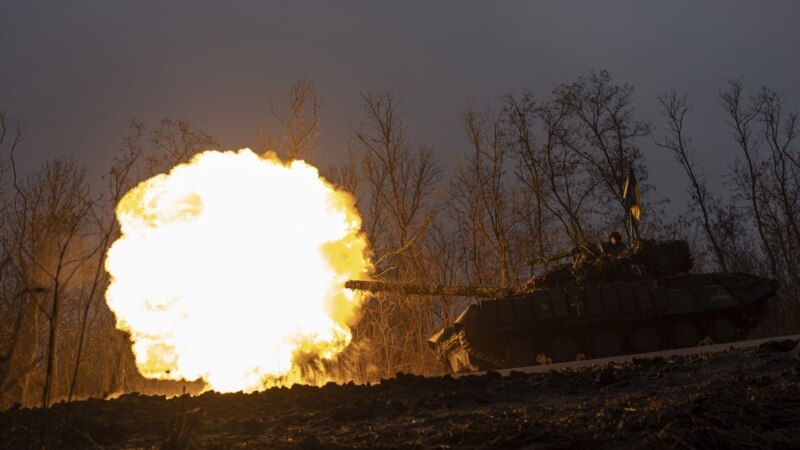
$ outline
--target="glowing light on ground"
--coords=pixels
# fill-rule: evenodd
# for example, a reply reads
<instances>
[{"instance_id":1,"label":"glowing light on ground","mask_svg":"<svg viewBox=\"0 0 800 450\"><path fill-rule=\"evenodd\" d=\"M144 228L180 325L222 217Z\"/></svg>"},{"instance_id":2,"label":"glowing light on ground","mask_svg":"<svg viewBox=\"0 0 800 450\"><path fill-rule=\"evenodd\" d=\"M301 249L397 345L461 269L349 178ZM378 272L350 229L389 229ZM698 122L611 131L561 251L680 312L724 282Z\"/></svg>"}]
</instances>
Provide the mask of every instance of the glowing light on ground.
<instances>
[{"instance_id":1,"label":"glowing light on ground","mask_svg":"<svg viewBox=\"0 0 800 450\"><path fill-rule=\"evenodd\" d=\"M206 151L168 173L146 180L126 194L115 210L123 233L108 252L106 266L112 280L106 294L107 303L117 316L117 327L131 333L138 368L145 377L168 379L195 379L202 376L213 389L223 392L260 389L266 376L283 376L292 370L292 356L299 350L328 359L344 349L351 339L349 326L356 318L362 298L343 288L346 279L363 277L368 268L366 239L359 233L361 221L350 195L334 188L319 176L317 169L301 161L281 162L272 153L262 157L246 149L235 152Z\"/></svg>"}]
</instances>

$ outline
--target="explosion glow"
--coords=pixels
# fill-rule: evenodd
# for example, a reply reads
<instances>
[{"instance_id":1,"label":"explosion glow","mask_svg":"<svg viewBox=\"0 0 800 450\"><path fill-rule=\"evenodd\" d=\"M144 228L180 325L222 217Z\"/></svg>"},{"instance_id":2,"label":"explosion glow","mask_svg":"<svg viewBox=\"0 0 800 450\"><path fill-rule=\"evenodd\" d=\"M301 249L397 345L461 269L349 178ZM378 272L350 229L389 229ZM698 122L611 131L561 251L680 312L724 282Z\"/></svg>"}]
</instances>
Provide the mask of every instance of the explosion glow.
<instances>
[{"instance_id":1,"label":"explosion glow","mask_svg":"<svg viewBox=\"0 0 800 450\"><path fill-rule=\"evenodd\" d=\"M264 376L281 376L291 372L293 355L299 351L330 359L350 342L350 330L362 298L343 287L346 279L363 277L369 266L366 241L360 233L361 220L350 195L334 188L319 176L317 169L301 161L283 163L272 153L261 157L246 149L235 152L207 151L196 156L190 163L177 166L167 175L161 174L143 182L125 195L115 209L123 233L108 251L106 267L112 278L105 298L117 317L117 327L131 333L138 368L145 377L168 379L195 379L202 376L213 389L222 392L262 389Z\"/></svg>"}]
</instances>

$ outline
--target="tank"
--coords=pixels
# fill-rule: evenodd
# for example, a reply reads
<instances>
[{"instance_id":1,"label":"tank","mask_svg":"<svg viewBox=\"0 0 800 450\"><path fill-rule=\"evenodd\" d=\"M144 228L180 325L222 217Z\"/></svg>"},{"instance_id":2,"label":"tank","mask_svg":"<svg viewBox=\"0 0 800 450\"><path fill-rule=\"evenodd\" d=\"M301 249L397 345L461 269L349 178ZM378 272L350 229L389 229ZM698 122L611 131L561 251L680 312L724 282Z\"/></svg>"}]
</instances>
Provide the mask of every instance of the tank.
<instances>
[{"instance_id":1,"label":"tank","mask_svg":"<svg viewBox=\"0 0 800 450\"><path fill-rule=\"evenodd\" d=\"M452 324L433 334L428 341L448 370L455 373L527 366L537 364L658 351L664 349L696 346L702 342L726 343L745 337L762 317L769 299L777 293L777 281L744 273L689 273L692 263L687 243L683 241L637 240L631 248L617 255L602 255L589 247L562 254L573 256L573 262L555 266L516 289L489 287L432 285L370 281L348 281L346 288L406 295L446 295L474 297L478 300L464 309Z\"/></svg>"}]
</instances>

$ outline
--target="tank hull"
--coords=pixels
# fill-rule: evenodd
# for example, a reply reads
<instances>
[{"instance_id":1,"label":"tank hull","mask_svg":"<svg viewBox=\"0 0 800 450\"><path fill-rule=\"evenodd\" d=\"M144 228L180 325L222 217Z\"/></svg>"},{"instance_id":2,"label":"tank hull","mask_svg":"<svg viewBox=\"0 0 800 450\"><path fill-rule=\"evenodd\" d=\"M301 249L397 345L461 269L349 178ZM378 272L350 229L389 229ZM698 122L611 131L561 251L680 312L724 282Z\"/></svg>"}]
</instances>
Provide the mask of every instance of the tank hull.
<instances>
[{"instance_id":1,"label":"tank hull","mask_svg":"<svg viewBox=\"0 0 800 450\"><path fill-rule=\"evenodd\" d=\"M763 313L769 298L775 295L778 284L773 280L746 274L719 274L685 274L638 281L623 281L538 289L496 299L481 300L465 309L452 326L446 328L431 336L429 343L438 353L442 361L451 372L483 371L545 363L655 351L663 349L694 346L706 339L719 343L740 339L754 327Z\"/></svg>"}]
</instances>

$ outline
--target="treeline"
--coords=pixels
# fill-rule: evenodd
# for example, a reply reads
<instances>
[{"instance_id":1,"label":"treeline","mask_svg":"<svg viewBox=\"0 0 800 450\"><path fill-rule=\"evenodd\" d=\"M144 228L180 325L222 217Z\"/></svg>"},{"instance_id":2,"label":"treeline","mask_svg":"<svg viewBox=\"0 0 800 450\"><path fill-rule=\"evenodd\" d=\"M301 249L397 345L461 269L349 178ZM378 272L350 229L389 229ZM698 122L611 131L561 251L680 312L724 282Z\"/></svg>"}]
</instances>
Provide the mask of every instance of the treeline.
<instances>
[{"instance_id":1,"label":"treeline","mask_svg":"<svg viewBox=\"0 0 800 450\"><path fill-rule=\"evenodd\" d=\"M720 93L721 115L729 124L732 139L717 143L737 152L726 178L727 193L716 193L708 189L708 178L697 162L703 150L691 147L690 131L703 125L692 116L687 98L672 91L658 98L664 116L654 124L636 116L633 87L615 82L605 70L557 87L541 96L526 92L502 96L492 105L467 104L459 119L464 138L452 161L436 161L433 148L419 143L407 126L401 96L390 93L362 93L360 114L352 130L352 144L345 162L321 168L326 177L355 195L374 254L375 278L428 283L517 286L533 274L529 261L581 244L601 240L612 230L626 231L622 187L631 167L637 176L644 203L640 232L647 238L681 238L691 241L697 271L744 271L777 278L782 292L761 333L796 333L800 310L800 229L800 151L795 143L797 115L787 107L783 94L768 88L748 93L740 80L731 80ZM3 152L0 193L2 283L0 301L0 409L16 403L46 405L58 400L110 395L117 392L180 389L176 386L144 380L136 372L127 335L114 329L114 318L102 299L108 281L102 258L118 232L113 215L114 205L133 184L217 145L210 133L167 119L153 126L132 122L102 189L90 187L83 168L69 158L57 158L24 177L18 173L13 156L24 148L22 130L1 117L0 148ZM354 344L343 360L350 377L363 382L393 375L398 371L432 374L442 370L426 342L429 335L453 320L468 299L377 295L368 301L354 330ZM274 120L263 130L260 150L275 150L283 157L321 163L319 108L313 82L306 78L294 83L271 109ZM671 153L683 169L690 200L683 215L669 219L648 186L648 168L641 149L644 145Z\"/></svg>"}]
</instances>

